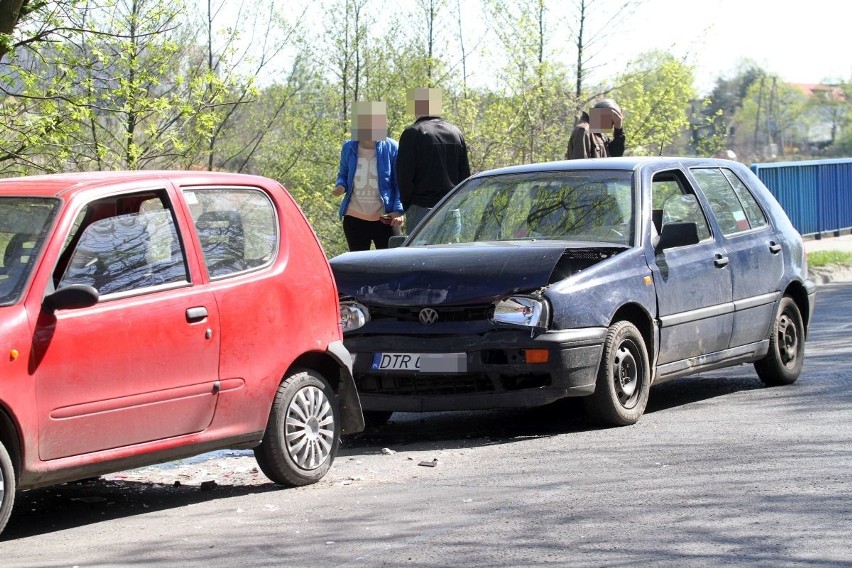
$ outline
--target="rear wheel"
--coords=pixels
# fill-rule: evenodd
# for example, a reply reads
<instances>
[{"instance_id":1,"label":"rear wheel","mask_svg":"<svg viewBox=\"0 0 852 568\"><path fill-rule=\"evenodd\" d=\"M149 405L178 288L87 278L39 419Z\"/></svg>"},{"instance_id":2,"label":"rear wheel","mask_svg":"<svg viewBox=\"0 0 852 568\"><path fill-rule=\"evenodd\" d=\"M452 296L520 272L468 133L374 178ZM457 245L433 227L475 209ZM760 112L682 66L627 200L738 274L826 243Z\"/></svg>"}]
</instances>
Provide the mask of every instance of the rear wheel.
<instances>
[{"instance_id":1,"label":"rear wheel","mask_svg":"<svg viewBox=\"0 0 852 568\"><path fill-rule=\"evenodd\" d=\"M0 441L0 534L6 525L11 513L15 499L16 485L15 474L10 457L4 445Z\"/></svg>"},{"instance_id":2,"label":"rear wheel","mask_svg":"<svg viewBox=\"0 0 852 568\"><path fill-rule=\"evenodd\" d=\"M607 332L601 363L599 369L595 392L583 400L589 417L601 424L617 426L630 425L638 421L646 408L650 386L650 375L649 360L643 337L637 328L630 322L621 321L612 325Z\"/></svg>"},{"instance_id":3,"label":"rear wheel","mask_svg":"<svg viewBox=\"0 0 852 568\"><path fill-rule=\"evenodd\" d=\"M274 482L286 486L302 486L317 482L327 473L335 457L339 444L341 424L337 397L326 379L312 370L300 370L288 376L280 385L273 404L263 441L254 451L260 470Z\"/></svg>"},{"instance_id":4,"label":"rear wheel","mask_svg":"<svg viewBox=\"0 0 852 568\"><path fill-rule=\"evenodd\" d=\"M769 350L764 358L754 363L754 367L760 379L768 386L774 386L791 384L796 381L800 374L803 365L805 333L802 317L797 305L792 298L785 296L781 301L771 330Z\"/></svg>"}]
</instances>

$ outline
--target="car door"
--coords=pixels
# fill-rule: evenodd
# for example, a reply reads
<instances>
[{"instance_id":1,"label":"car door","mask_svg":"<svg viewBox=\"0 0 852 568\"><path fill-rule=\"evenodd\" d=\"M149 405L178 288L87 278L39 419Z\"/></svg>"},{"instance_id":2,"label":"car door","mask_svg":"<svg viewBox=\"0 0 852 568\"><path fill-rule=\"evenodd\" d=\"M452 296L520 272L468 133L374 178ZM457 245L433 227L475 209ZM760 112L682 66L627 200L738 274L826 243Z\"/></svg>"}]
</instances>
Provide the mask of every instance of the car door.
<instances>
[{"instance_id":1,"label":"car door","mask_svg":"<svg viewBox=\"0 0 852 568\"><path fill-rule=\"evenodd\" d=\"M173 194L164 190L116 195L86 204L77 216L53 275L58 288L77 283L93 286L100 291L100 300L92 307L44 312L39 316L34 342L31 369L36 385L39 420L39 456L44 461L174 437L204 430L212 421L218 394L219 321L213 294L191 282L185 238L181 239L172 203Z\"/></svg>"},{"instance_id":2,"label":"car door","mask_svg":"<svg viewBox=\"0 0 852 568\"><path fill-rule=\"evenodd\" d=\"M729 347L738 347L765 340L769 334L769 327L772 323L784 268L782 241L768 221L766 216L747 187L731 169L717 167L690 168L691 173L704 194L721 233L725 250L730 262L734 308L733 331Z\"/></svg>"},{"instance_id":3,"label":"car door","mask_svg":"<svg viewBox=\"0 0 852 568\"><path fill-rule=\"evenodd\" d=\"M674 364L670 368L661 370L661 376L670 371L676 372L686 363L675 363L727 349L732 329L733 315L731 274L724 249L711 232L704 212L693 190L680 170L666 170L654 174L651 181L652 204L655 222L654 229L661 233L667 223L694 222L698 227L700 243L657 251L651 264L657 297L660 338L658 365Z\"/></svg>"}]
</instances>

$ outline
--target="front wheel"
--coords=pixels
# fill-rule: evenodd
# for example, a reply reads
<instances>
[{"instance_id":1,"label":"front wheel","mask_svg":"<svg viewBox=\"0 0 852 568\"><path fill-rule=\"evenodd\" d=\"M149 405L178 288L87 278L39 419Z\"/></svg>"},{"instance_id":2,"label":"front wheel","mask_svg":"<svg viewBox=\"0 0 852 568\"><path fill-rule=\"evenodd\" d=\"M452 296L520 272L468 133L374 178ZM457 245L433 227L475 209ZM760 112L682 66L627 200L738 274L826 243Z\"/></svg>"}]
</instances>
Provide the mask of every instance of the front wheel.
<instances>
[{"instance_id":1,"label":"front wheel","mask_svg":"<svg viewBox=\"0 0 852 568\"><path fill-rule=\"evenodd\" d=\"M804 353L805 332L802 317L797 305L790 297L784 296L781 301L771 330L769 350L764 358L754 363L755 370L764 384L771 386L788 385L796 381L800 374L803 365Z\"/></svg>"},{"instance_id":2,"label":"front wheel","mask_svg":"<svg viewBox=\"0 0 852 568\"><path fill-rule=\"evenodd\" d=\"M631 322L621 321L611 325L607 332L595 390L593 394L584 399L587 414L595 421L604 425L621 426L636 423L643 414L647 404L650 386L650 371L648 354L642 335Z\"/></svg>"},{"instance_id":3,"label":"front wheel","mask_svg":"<svg viewBox=\"0 0 852 568\"><path fill-rule=\"evenodd\" d=\"M0 441L0 532L1 534L11 514L15 498L16 488L15 474L10 457L3 443Z\"/></svg>"},{"instance_id":4,"label":"front wheel","mask_svg":"<svg viewBox=\"0 0 852 568\"><path fill-rule=\"evenodd\" d=\"M274 482L286 486L303 486L317 482L327 473L337 452L340 436L340 411L335 393L325 378L311 370L300 370L289 375L278 388L262 443L253 451L262 472Z\"/></svg>"}]
</instances>

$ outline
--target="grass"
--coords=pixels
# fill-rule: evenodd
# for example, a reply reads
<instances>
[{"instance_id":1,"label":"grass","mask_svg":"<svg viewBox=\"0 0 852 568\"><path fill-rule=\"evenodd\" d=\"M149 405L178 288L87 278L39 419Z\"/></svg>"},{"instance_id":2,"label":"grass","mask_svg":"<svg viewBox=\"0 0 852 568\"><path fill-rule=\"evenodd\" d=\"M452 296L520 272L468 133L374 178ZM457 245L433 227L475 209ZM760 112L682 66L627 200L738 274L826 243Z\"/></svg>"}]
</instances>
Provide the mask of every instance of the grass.
<instances>
[{"instance_id":1,"label":"grass","mask_svg":"<svg viewBox=\"0 0 852 568\"><path fill-rule=\"evenodd\" d=\"M807 255L808 265L811 268L817 268L829 265L837 265L852 266L852 252L835 251L827 250L825 251L815 251Z\"/></svg>"}]
</instances>

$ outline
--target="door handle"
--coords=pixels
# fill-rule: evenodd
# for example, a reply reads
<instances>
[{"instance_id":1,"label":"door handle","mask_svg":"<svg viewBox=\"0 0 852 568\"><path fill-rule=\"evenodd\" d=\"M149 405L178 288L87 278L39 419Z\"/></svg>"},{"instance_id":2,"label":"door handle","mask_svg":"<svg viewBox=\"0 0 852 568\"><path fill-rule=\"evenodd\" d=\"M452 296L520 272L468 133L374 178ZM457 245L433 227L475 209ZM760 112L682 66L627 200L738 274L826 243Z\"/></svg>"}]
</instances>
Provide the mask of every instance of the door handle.
<instances>
[{"instance_id":1,"label":"door handle","mask_svg":"<svg viewBox=\"0 0 852 568\"><path fill-rule=\"evenodd\" d=\"M729 258L719 253L715 254L714 263L716 267L722 268L726 266L729 262Z\"/></svg>"},{"instance_id":2,"label":"door handle","mask_svg":"<svg viewBox=\"0 0 852 568\"><path fill-rule=\"evenodd\" d=\"M770 241L769 245L769 249L772 254L776 254L780 252L782 248L782 246L773 241Z\"/></svg>"},{"instance_id":3,"label":"door handle","mask_svg":"<svg viewBox=\"0 0 852 568\"><path fill-rule=\"evenodd\" d=\"M195 322L202 321L208 317L208 313L205 307L201 306L199 307L188 308L186 311L186 318L187 322L191 323Z\"/></svg>"}]
</instances>

